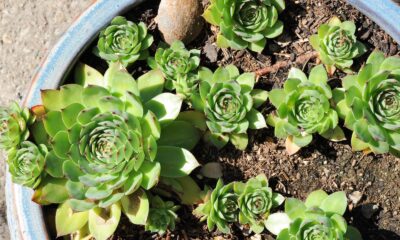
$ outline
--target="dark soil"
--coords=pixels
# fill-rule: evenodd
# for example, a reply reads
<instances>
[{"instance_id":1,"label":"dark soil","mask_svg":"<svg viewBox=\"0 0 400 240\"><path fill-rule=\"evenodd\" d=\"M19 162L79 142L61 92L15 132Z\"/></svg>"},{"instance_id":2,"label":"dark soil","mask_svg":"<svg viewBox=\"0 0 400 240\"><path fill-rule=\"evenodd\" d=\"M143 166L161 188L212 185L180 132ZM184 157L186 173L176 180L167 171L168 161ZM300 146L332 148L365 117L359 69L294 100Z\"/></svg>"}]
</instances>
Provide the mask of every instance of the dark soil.
<instances>
[{"instance_id":1,"label":"dark soil","mask_svg":"<svg viewBox=\"0 0 400 240\"><path fill-rule=\"evenodd\" d=\"M288 156L284 148L284 142L275 138L273 134L273 128L250 132L250 143L245 152L238 151L231 145L220 151L200 143L194 153L201 163L218 162L222 165L225 182L244 180L262 173L266 174L273 189L285 195L304 199L310 191L322 188L328 192L343 190L350 196L361 193L362 197L357 203L349 202L349 210L344 217L361 231L364 239L379 240L393 240L400 239L400 159L389 155L366 155L351 152L350 141L338 143L330 142L320 137L316 137L313 143L293 156ZM313 51L308 41L309 36L317 31L318 26L336 15L343 20L353 20L358 27L357 38L368 46L369 51L379 49L387 55L399 55L400 51L398 44L374 23L355 9L341 0L287 0L287 8L279 18L285 22L285 32L278 38L270 41L262 54L253 53L245 50L237 51L226 49L217 49L214 44L216 36L209 24L205 26L200 36L188 48L202 49L202 65L215 69L219 66L233 63L243 71L254 71L281 61L293 61L297 56ZM267 233L255 236L239 226L232 226L233 235L223 235L217 231L209 232L204 223L199 223L189 207L183 207L178 213L181 218L176 230L163 237L167 239L274 239ZM151 32L155 37L156 42L152 47L153 53L161 38L154 22L159 1L150 0L125 16L136 21L140 20L147 23ZM131 225L127 219L123 218L113 239L158 239L157 235L146 233L143 228ZM282 86L287 76L288 67L275 73L260 78L257 87L268 90ZM107 68L105 62L89 57L91 54L89 50L83 57L83 61L102 70ZM149 69L143 61L135 65L131 72L135 76ZM314 59L299 66L307 72L316 64ZM358 70L369 54L366 54L355 62L354 70ZM335 85L343 74L338 71L332 78L331 84ZM267 114L274 110L268 102L263 108L263 113ZM214 186L215 182L210 180L206 183ZM203 0L204 5L208 4L208 0ZM350 132L345 133L350 137Z\"/></svg>"}]
</instances>

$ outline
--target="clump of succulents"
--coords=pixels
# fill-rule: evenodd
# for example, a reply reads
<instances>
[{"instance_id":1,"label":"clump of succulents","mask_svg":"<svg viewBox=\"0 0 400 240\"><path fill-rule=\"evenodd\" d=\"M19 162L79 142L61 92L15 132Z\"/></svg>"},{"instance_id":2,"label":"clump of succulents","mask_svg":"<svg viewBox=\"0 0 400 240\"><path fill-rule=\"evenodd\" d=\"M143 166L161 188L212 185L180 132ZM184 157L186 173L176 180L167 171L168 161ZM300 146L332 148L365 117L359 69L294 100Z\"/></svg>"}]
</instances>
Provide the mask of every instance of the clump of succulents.
<instances>
[{"instance_id":1,"label":"clump of succulents","mask_svg":"<svg viewBox=\"0 0 400 240\"><path fill-rule=\"evenodd\" d=\"M244 73L240 75L238 69L232 65L225 67L220 67L213 74L209 69L205 68L200 69L199 74L200 81L199 93L192 96L192 104L195 109L205 114L206 124L209 130L207 134L207 139L216 146L220 148L226 145L229 141L234 144L236 148L244 150L248 143L247 129L260 129L266 127L266 123L263 115L255 109L263 104L267 98L267 92L259 89L254 89L255 77L255 73Z\"/></svg>"},{"instance_id":2,"label":"clump of succulents","mask_svg":"<svg viewBox=\"0 0 400 240\"><path fill-rule=\"evenodd\" d=\"M350 68L353 64L353 59L363 55L366 51L365 46L357 40L355 35L356 29L354 22L349 21L341 22L339 18L333 17L327 24L323 24L319 27L318 34L310 36L310 42L314 49L319 53L319 57L326 66L330 74L333 74L335 67L345 71L350 71Z\"/></svg>"},{"instance_id":3,"label":"clump of succulents","mask_svg":"<svg viewBox=\"0 0 400 240\"><path fill-rule=\"evenodd\" d=\"M245 183L239 182L233 182L226 185L223 184L222 180L219 180L214 190L205 198L204 202L197 207L195 211L196 215L200 216L202 221L207 220L207 225L210 231L216 226L222 233L230 233L229 223L239 222L244 225L249 225L251 230L257 233L263 232L266 221L270 214L270 210L279 206L285 199L279 194L272 192L272 189L268 187L268 181L265 175L260 175L249 180Z\"/></svg>"},{"instance_id":4,"label":"clump of succulents","mask_svg":"<svg viewBox=\"0 0 400 240\"><path fill-rule=\"evenodd\" d=\"M17 103L12 103L10 107L0 107L0 148L7 151L17 146L22 142L28 139L29 133L28 126L33 123L35 119L30 112L28 108L20 108Z\"/></svg>"},{"instance_id":5,"label":"clump of succulents","mask_svg":"<svg viewBox=\"0 0 400 240\"><path fill-rule=\"evenodd\" d=\"M323 240L338 239L361 240L362 238L358 230L353 227L349 226L343 216L347 208L347 199L344 192L337 192L329 195L322 190L318 190L309 194L309 195L304 203L298 199L292 198L287 199L285 203L285 213L275 213L270 216L266 223L267 229L274 234L277 235L277 240L290 240L294 239L299 240L312 240L319 239Z\"/></svg>"},{"instance_id":6,"label":"clump of succulents","mask_svg":"<svg viewBox=\"0 0 400 240\"><path fill-rule=\"evenodd\" d=\"M173 202L169 201L164 202L161 198L157 196L153 196L151 200L151 207L149 211L149 214L145 228L148 231L155 232L161 235L165 233L167 229L174 230L175 226L175 223L178 218L177 214L175 213L179 208L179 206L175 206Z\"/></svg>"},{"instance_id":7,"label":"clump of succulents","mask_svg":"<svg viewBox=\"0 0 400 240\"><path fill-rule=\"evenodd\" d=\"M335 89L334 96L338 112L345 121L345 126L353 131L351 143L354 151L366 150L366 152L383 153L390 152L398 156L400 155L400 57L392 57L386 58L382 52L376 51L370 55L365 66L361 69L357 75L349 75L342 80L343 88Z\"/></svg>"},{"instance_id":8,"label":"clump of succulents","mask_svg":"<svg viewBox=\"0 0 400 240\"><path fill-rule=\"evenodd\" d=\"M225 48L230 47L237 50L248 48L253 51L260 52L264 49L268 39L274 38L280 35L283 31L283 23L278 20L278 14L284 10L285 6L285 0L264 0L260 1L246 0L212 0L210 5L204 12L203 17L211 24L219 27L219 33L217 37L217 46Z\"/></svg>"},{"instance_id":9,"label":"clump of succulents","mask_svg":"<svg viewBox=\"0 0 400 240\"><path fill-rule=\"evenodd\" d=\"M169 90L176 90L177 94L185 98L190 98L191 94L197 90L198 79L197 76L197 68L199 67L200 59L200 51L196 49L193 49L189 51L185 48L184 44L180 41L176 41L171 44L170 48L166 48L160 47L157 50L154 58L148 58L148 62L150 67L154 69L158 69L162 71L166 79L165 87Z\"/></svg>"},{"instance_id":10,"label":"clump of succulents","mask_svg":"<svg viewBox=\"0 0 400 240\"><path fill-rule=\"evenodd\" d=\"M328 79L327 73L321 64L311 70L309 79L300 69L292 68L289 73L288 78L284 85L283 89L273 89L269 94L270 101L276 107L277 111L269 116L269 124L275 127L275 136L282 138L286 138L286 146L289 154L294 154L302 147L306 146L312 141L314 133L317 133L328 139L335 141L343 140L345 138L342 130L338 125L338 114L331 105L332 91L330 87L327 83Z\"/></svg>"},{"instance_id":11,"label":"clump of succulents","mask_svg":"<svg viewBox=\"0 0 400 240\"><path fill-rule=\"evenodd\" d=\"M110 63L117 62L127 66L138 60L145 60L148 56L148 49L153 42L153 36L149 34L146 26L142 21L138 24L132 22L121 16L117 16L112 21L110 25L100 32L99 38L97 46L94 50L95 54Z\"/></svg>"}]
</instances>

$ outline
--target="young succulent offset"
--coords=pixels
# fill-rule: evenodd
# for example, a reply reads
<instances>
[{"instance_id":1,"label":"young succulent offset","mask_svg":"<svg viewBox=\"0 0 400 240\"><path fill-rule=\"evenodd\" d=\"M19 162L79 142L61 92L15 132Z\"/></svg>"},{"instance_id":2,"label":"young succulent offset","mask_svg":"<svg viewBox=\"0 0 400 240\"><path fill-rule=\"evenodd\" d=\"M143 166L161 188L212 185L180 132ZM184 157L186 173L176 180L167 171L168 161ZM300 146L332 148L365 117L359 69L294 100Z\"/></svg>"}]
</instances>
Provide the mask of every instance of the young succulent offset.
<instances>
[{"instance_id":1,"label":"young succulent offset","mask_svg":"<svg viewBox=\"0 0 400 240\"><path fill-rule=\"evenodd\" d=\"M239 214L238 195L234 191L234 183L230 183L226 185L223 184L222 180L219 180L215 188L209 196L205 199L205 203L199 205L199 207L195 209L195 214L201 217L201 221L207 220L207 226L210 231L214 229L216 225L219 230L224 233L230 233L229 223L237 222Z\"/></svg>"},{"instance_id":2,"label":"young succulent offset","mask_svg":"<svg viewBox=\"0 0 400 240\"><path fill-rule=\"evenodd\" d=\"M29 135L29 131L28 126L34 122L34 118L31 114L28 108L21 109L17 103L13 103L10 107L6 108L4 107L0 107L0 148L7 151L17 146L22 142L28 139Z\"/></svg>"},{"instance_id":3,"label":"young succulent offset","mask_svg":"<svg viewBox=\"0 0 400 240\"><path fill-rule=\"evenodd\" d=\"M276 112L270 115L268 119L268 123L275 127L275 136L282 138L286 138L286 147L289 154L294 154L302 147L306 146L312 141L314 133L318 133L324 137L333 141L337 141L344 140L345 136L342 130L338 125L338 114L331 105L332 93L330 86L327 84L328 78L327 74L323 66L319 65L311 70L309 78L300 70L296 68L292 68L289 73L288 78L284 85L284 89L273 89L269 94L270 101L277 108Z\"/></svg>"},{"instance_id":4,"label":"young succulent offset","mask_svg":"<svg viewBox=\"0 0 400 240\"><path fill-rule=\"evenodd\" d=\"M97 46L94 50L94 53L109 63L118 62L126 66L131 64L138 60L145 60L148 56L148 49L153 42L153 36L148 33L146 25L142 22L138 24L132 22L121 16L118 16L114 18L109 26L100 32L99 38Z\"/></svg>"},{"instance_id":5,"label":"young succulent offset","mask_svg":"<svg viewBox=\"0 0 400 240\"><path fill-rule=\"evenodd\" d=\"M349 21L341 22L337 17L333 17L327 24L323 24L319 27L318 34L310 36L310 42L313 48L319 53L319 57L321 60L327 67L329 73L333 74L335 67L345 71L350 71L350 68L353 64L353 59L363 55L366 51L366 47L361 42L357 41L355 34L356 28L354 22Z\"/></svg>"},{"instance_id":6,"label":"young succulent offset","mask_svg":"<svg viewBox=\"0 0 400 240\"><path fill-rule=\"evenodd\" d=\"M365 66L359 71L358 75L349 75L342 80L343 88L334 89L334 97L339 115L345 120L345 126L353 131L351 143L354 151L358 151L362 150L371 151L375 153L385 153L390 152L395 155L400 156L400 57L392 57L386 58L382 52L374 51L369 57Z\"/></svg>"},{"instance_id":7,"label":"young succulent offset","mask_svg":"<svg viewBox=\"0 0 400 240\"><path fill-rule=\"evenodd\" d=\"M259 89L254 89L255 77L255 73L245 73L240 75L238 69L232 65L218 68L213 74L208 68L203 68L199 70L200 85L199 94L192 95L192 104L195 109L204 113L206 118L206 124L209 130L207 136L208 140L220 149L230 141L239 149L244 150L248 143L247 129L260 129L266 127L266 123L263 115L255 109L264 103L267 98L267 92Z\"/></svg>"},{"instance_id":8,"label":"young succulent offset","mask_svg":"<svg viewBox=\"0 0 400 240\"><path fill-rule=\"evenodd\" d=\"M264 230L265 222L268 218L270 214L270 210L277 207L283 203L284 197L281 195L272 191L272 190L268 185L268 179L263 174L249 180L245 183L239 182L234 183L234 189L235 193L239 196L238 201L240 211L239 214L239 222L244 225L249 224L251 230L256 233L260 233Z\"/></svg>"},{"instance_id":9,"label":"young succulent offset","mask_svg":"<svg viewBox=\"0 0 400 240\"><path fill-rule=\"evenodd\" d=\"M164 202L161 198L157 196L153 196L151 199L151 206L148 217L147 222L145 226L145 230L158 233L159 235L163 235L168 230L174 230L175 226L175 221L179 218L175 212L179 209L179 206L175 206L173 202L169 201Z\"/></svg>"},{"instance_id":10,"label":"young succulent offset","mask_svg":"<svg viewBox=\"0 0 400 240\"><path fill-rule=\"evenodd\" d=\"M329 195L322 190L318 190L309 194L309 195L304 203L298 199L292 198L287 199L285 203L285 213L276 213L271 215L267 221L266 224L268 230L277 236L277 240L312 240L316 239L327 240L335 239L352 240L361 240L362 238L358 230L350 226L348 226L346 221L343 217L347 207L347 200L345 192L337 192Z\"/></svg>"},{"instance_id":11,"label":"young succulent offset","mask_svg":"<svg viewBox=\"0 0 400 240\"><path fill-rule=\"evenodd\" d=\"M274 38L280 35L283 31L283 23L278 20L278 14L284 10L285 6L285 0L262 0L258 1L250 0L211 0L211 4L205 11L203 16L210 24L219 26L219 33L217 37L217 46L225 48L230 47L237 50L248 48L253 51L260 52L264 49L268 39Z\"/></svg>"},{"instance_id":12,"label":"young succulent offset","mask_svg":"<svg viewBox=\"0 0 400 240\"><path fill-rule=\"evenodd\" d=\"M176 90L177 94L186 98L190 98L191 94L196 91L198 82L197 75L197 68L199 67L200 59L200 50L194 49L189 51L185 48L184 44L180 41L176 41L171 44L170 48L165 48L159 47L157 50L154 58L148 58L148 62L149 66L153 69L158 69L162 71L166 79L165 87L169 90Z\"/></svg>"},{"instance_id":13,"label":"young succulent offset","mask_svg":"<svg viewBox=\"0 0 400 240\"><path fill-rule=\"evenodd\" d=\"M265 175L261 175L250 179L246 183L240 182L233 182L226 185L223 184L222 180L219 180L214 190L205 198L204 203L199 205L195 210L195 214L201 217L201 221L207 220L207 224L210 231L216 226L222 233L230 233L229 223L239 222L241 224L250 226L250 229L256 233L261 233L264 229L266 221L270 214L271 209L281 205L285 198L281 195L273 192L271 188L268 187L268 181Z\"/></svg>"},{"instance_id":14,"label":"young succulent offset","mask_svg":"<svg viewBox=\"0 0 400 240\"><path fill-rule=\"evenodd\" d=\"M13 182L28 187L35 189L40 183L42 178L42 173L45 163L45 157L47 153L47 149L45 145L42 144L38 146L33 143L29 141L24 141L17 147L12 148L8 153L8 157L7 162L9 166L9 169Z\"/></svg>"}]
</instances>

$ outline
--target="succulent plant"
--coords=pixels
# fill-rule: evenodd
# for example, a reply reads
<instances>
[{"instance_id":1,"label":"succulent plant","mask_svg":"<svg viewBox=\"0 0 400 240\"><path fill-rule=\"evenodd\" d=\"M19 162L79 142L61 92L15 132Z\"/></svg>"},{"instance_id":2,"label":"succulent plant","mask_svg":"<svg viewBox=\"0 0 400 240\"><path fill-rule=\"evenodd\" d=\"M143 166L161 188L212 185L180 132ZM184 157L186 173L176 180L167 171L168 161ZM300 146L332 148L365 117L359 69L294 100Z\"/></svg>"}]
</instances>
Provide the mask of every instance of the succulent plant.
<instances>
[{"instance_id":1,"label":"succulent plant","mask_svg":"<svg viewBox=\"0 0 400 240\"><path fill-rule=\"evenodd\" d=\"M343 217L347 207L347 199L344 192L337 192L329 195L322 190L318 190L309 194L309 195L304 203L298 199L292 198L287 199L285 203L285 213L275 213L270 216L266 223L267 229L277 236L277 240L313 240L317 239L326 240L336 239L351 240L362 240L361 235L358 230L350 226L348 226L346 221Z\"/></svg>"},{"instance_id":2,"label":"succulent plant","mask_svg":"<svg viewBox=\"0 0 400 240\"><path fill-rule=\"evenodd\" d=\"M132 22L121 16L116 16L111 22L109 26L100 32L99 38L97 46L94 50L94 53L103 59L110 63L119 62L125 66L127 66L138 60L145 60L148 56L148 49L153 42L153 36L149 34L146 26L142 21L138 24Z\"/></svg>"},{"instance_id":3,"label":"succulent plant","mask_svg":"<svg viewBox=\"0 0 400 240\"><path fill-rule=\"evenodd\" d=\"M255 109L264 103L267 98L267 92L259 89L254 89L255 77L255 73L245 73L240 75L238 69L232 65L225 67L220 67L213 74L208 68L203 68L199 70L200 86L199 93L192 96L192 103L194 108L199 111L204 112L206 119L206 124L210 132L207 135L207 139L220 149L230 141L239 149L244 150L248 143L247 129L260 129L266 127L266 123L263 115Z\"/></svg>"},{"instance_id":4,"label":"succulent plant","mask_svg":"<svg viewBox=\"0 0 400 240\"><path fill-rule=\"evenodd\" d=\"M155 58L148 58L148 62L150 67L154 69L158 69L162 71L167 81L165 87L169 90L176 90L177 94L182 96L186 98L189 98L191 94L197 87L197 68L199 67L200 59L200 51L195 49L189 51L185 48L184 44L180 41L174 41L169 48L159 47L156 52Z\"/></svg>"},{"instance_id":5,"label":"succulent plant","mask_svg":"<svg viewBox=\"0 0 400 240\"><path fill-rule=\"evenodd\" d=\"M29 135L29 130L27 126L33 123L35 118L30 112L28 108L21 109L17 103L12 103L10 107L0 107L0 149L7 150L7 151L17 146L22 142L28 139Z\"/></svg>"},{"instance_id":6,"label":"succulent plant","mask_svg":"<svg viewBox=\"0 0 400 240\"><path fill-rule=\"evenodd\" d=\"M385 153L390 152L400 157L400 57L392 57L386 58L382 52L374 51L369 57L365 66L361 69L357 75L349 75L342 80L343 88L334 89L334 97L340 117L345 120L345 126L353 131L352 140L351 139L353 150L358 151L362 150L371 151L375 153Z\"/></svg>"},{"instance_id":7,"label":"succulent plant","mask_svg":"<svg viewBox=\"0 0 400 240\"><path fill-rule=\"evenodd\" d=\"M354 22L349 21L341 22L339 18L333 17L327 24L323 24L319 27L318 34L310 36L310 42L312 46L319 54L321 60L327 67L329 73L333 74L335 67L349 72L351 66L353 65L353 59L363 55L366 51L366 47L361 42L357 41L355 34L356 28Z\"/></svg>"},{"instance_id":8,"label":"succulent plant","mask_svg":"<svg viewBox=\"0 0 400 240\"><path fill-rule=\"evenodd\" d=\"M41 182L43 169L45 164L45 158L47 151L46 145L40 145L38 146L33 143L29 141L23 141L19 147L15 147L10 150L8 154L8 158L7 162L9 166L9 170L12 177L12 182L28 187L32 188L36 188L39 184Z\"/></svg>"},{"instance_id":9,"label":"succulent plant","mask_svg":"<svg viewBox=\"0 0 400 240\"><path fill-rule=\"evenodd\" d=\"M265 175L262 174L254 178L250 179L245 183L240 182L236 182L234 187L235 189L235 193L239 196L238 200L240 212L239 215L239 222L244 225L249 224L252 231L256 233L261 233L264 229L266 220L270 214L270 210L277 207L283 203L284 199L282 195L275 193L272 190L268 185L268 180Z\"/></svg>"},{"instance_id":10,"label":"succulent plant","mask_svg":"<svg viewBox=\"0 0 400 240\"><path fill-rule=\"evenodd\" d=\"M237 222L239 214L238 196L234 191L234 186L232 182L226 185L223 184L222 180L219 180L215 188L206 198L203 204L200 204L195 210L195 214L201 217L201 221L207 220L207 226L210 231L214 229L216 225L219 230L224 233L230 233L229 223Z\"/></svg>"},{"instance_id":11,"label":"succulent plant","mask_svg":"<svg viewBox=\"0 0 400 240\"><path fill-rule=\"evenodd\" d=\"M151 206L148 217L147 222L145 226L145 230L158 233L159 235L163 235L167 229L174 230L175 226L175 221L179 218L175 212L179 209L179 206L175 206L173 202L169 201L164 202L161 198L157 196L153 196L151 200Z\"/></svg>"},{"instance_id":12,"label":"succulent plant","mask_svg":"<svg viewBox=\"0 0 400 240\"><path fill-rule=\"evenodd\" d=\"M268 39L274 38L280 35L283 31L283 23L278 20L278 14L284 10L285 6L285 0L263 0L259 1L247 0L212 0L210 5L205 11L203 15L207 22L213 25L218 26L220 31L217 37L217 46L225 48L230 47L237 50L248 48L253 51L257 52L261 52L264 48Z\"/></svg>"},{"instance_id":13,"label":"succulent plant","mask_svg":"<svg viewBox=\"0 0 400 240\"><path fill-rule=\"evenodd\" d=\"M45 132L35 132L35 134L44 134L49 136L48 146L50 150L46 156L45 171L47 175L41 182L34 194L33 200L41 204L60 203L59 216L56 221L58 235L66 235L83 229L87 224L89 233L97 239L105 239L112 235L117 226L122 211L133 224L145 225L149 214L149 201L146 192L157 184L160 177L177 178L186 176L200 164L188 150L195 146L200 137L198 131L187 122L175 121L181 109L182 98L170 93L161 93L164 86L164 81L161 75L151 71L135 81L119 64L111 64L103 78L97 76L95 81L89 78L80 81L84 86L88 82L95 84L85 87L75 84L64 85L58 90L42 90L42 100L45 111L42 122ZM95 71L88 67L81 67L80 71ZM183 130L172 132L165 129L170 127ZM87 72L76 76L88 76ZM68 219L75 219L74 223L70 223Z\"/></svg>"},{"instance_id":14,"label":"succulent plant","mask_svg":"<svg viewBox=\"0 0 400 240\"><path fill-rule=\"evenodd\" d=\"M288 79L285 83L283 89L273 89L269 94L270 101L277 108L276 112L270 115L268 119L268 123L275 127L275 136L282 138L286 138L286 146L289 154L293 154L298 151L301 147L307 146L313 139L313 134L317 133L328 139L335 141L343 140L345 138L342 130L338 125L338 115L334 108L331 106L332 92L330 87L327 83L328 78L327 73L321 64L311 70L309 78L300 70L296 68L292 68L289 73Z\"/></svg>"}]
</instances>

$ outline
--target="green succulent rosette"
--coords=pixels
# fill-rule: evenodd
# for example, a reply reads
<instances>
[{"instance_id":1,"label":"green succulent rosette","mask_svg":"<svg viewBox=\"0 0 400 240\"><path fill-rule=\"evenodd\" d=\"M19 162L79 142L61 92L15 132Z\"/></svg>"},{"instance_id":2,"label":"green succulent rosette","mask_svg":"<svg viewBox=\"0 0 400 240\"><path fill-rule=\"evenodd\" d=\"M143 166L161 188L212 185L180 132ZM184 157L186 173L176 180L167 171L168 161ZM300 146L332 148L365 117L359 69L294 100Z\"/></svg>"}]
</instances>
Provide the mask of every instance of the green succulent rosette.
<instances>
[{"instance_id":1,"label":"green succulent rosette","mask_svg":"<svg viewBox=\"0 0 400 240\"><path fill-rule=\"evenodd\" d=\"M321 64L311 70L309 78L299 69L293 68L290 70L288 78L284 85L283 89L274 89L269 93L270 101L277 108L276 112L270 115L268 119L268 123L275 128L275 136L279 138L286 138L286 146L289 153L293 154L298 151L301 147L307 146L313 139L313 134L317 133L330 140L335 141L345 140L344 134L342 130L338 125L338 114L331 105L332 91L330 87L327 83L328 79L327 73Z\"/></svg>"},{"instance_id":2,"label":"green succulent rosette","mask_svg":"<svg viewBox=\"0 0 400 240\"><path fill-rule=\"evenodd\" d=\"M346 240L362 240L361 234L353 227L349 226L343 216L347 208L347 200L345 192L336 192L329 195L322 190L318 190L309 194L309 195L304 203L298 199L292 198L287 199L285 203L285 213L275 213L270 216L266 223L267 229L277 236L277 240L321 240L335 240L339 239Z\"/></svg>"},{"instance_id":3,"label":"green succulent rosette","mask_svg":"<svg viewBox=\"0 0 400 240\"><path fill-rule=\"evenodd\" d=\"M154 41L153 36L149 34L146 26L142 21L138 24L132 22L121 16L117 16L112 20L110 25L100 32L99 38L97 46L94 50L94 53L109 63L118 62L126 66L131 64L138 60L145 60L148 56L148 49Z\"/></svg>"},{"instance_id":4,"label":"green succulent rosette","mask_svg":"<svg viewBox=\"0 0 400 240\"><path fill-rule=\"evenodd\" d=\"M217 37L217 46L225 48L229 47L240 50L247 48L256 52L261 52L264 48L268 39L276 38L278 36L283 32L283 23L278 20L278 14L282 12L285 8L285 0L262 0L258 1L250 0L211 0L211 3L205 11L203 17L211 24L219 27L220 31Z\"/></svg>"},{"instance_id":5,"label":"green succulent rosette","mask_svg":"<svg viewBox=\"0 0 400 240\"><path fill-rule=\"evenodd\" d=\"M240 75L238 69L232 65L228 66L218 68L213 74L208 68L203 68L199 70L200 86L199 93L192 96L192 105L197 111L204 112L206 120L206 124L209 131L205 136L209 141L219 148L223 147L230 141L239 149L244 150L248 143L247 129L260 129L266 127L266 123L263 115L255 109L263 104L267 98L267 92L259 89L254 89L255 77L255 73L244 73Z\"/></svg>"},{"instance_id":6,"label":"green succulent rosette","mask_svg":"<svg viewBox=\"0 0 400 240\"><path fill-rule=\"evenodd\" d=\"M153 196L151 200L151 206L145 229L147 231L158 233L160 235L164 235L168 228L170 230L175 230L175 223L178 218L176 212L180 207L173 204L175 203L168 201L164 202L161 198L157 196Z\"/></svg>"},{"instance_id":7,"label":"green succulent rosette","mask_svg":"<svg viewBox=\"0 0 400 240\"><path fill-rule=\"evenodd\" d=\"M350 68L353 64L353 59L363 55L366 51L366 47L362 43L358 41L355 35L356 29L354 22L349 21L341 22L337 17L333 17L327 24L323 24L319 27L318 34L310 36L310 42L312 46L319 54L321 60L327 67L330 73L333 73L335 67L346 71L350 71Z\"/></svg>"},{"instance_id":8,"label":"green succulent rosette","mask_svg":"<svg viewBox=\"0 0 400 240\"><path fill-rule=\"evenodd\" d=\"M0 148L7 151L17 146L22 142L28 139L29 135L29 131L28 126L34 122L34 116L32 116L28 108L21 109L17 103L13 103L10 107L0 107Z\"/></svg>"},{"instance_id":9,"label":"green succulent rosette","mask_svg":"<svg viewBox=\"0 0 400 240\"><path fill-rule=\"evenodd\" d=\"M237 182L234 187L235 188L235 192L238 196L239 210L240 208L239 217L239 222L244 225L249 224L251 230L256 233L260 233L264 230L265 226L265 222L270 214L270 210L277 207L283 203L284 199L282 195L275 193L272 190L268 185L268 179L263 174L249 180L245 183Z\"/></svg>"},{"instance_id":10,"label":"green succulent rosette","mask_svg":"<svg viewBox=\"0 0 400 240\"><path fill-rule=\"evenodd\" d=\"M200 137L197 129L189 123L176 120L181 109L182 99L171 93L162 93L164 86L164 78L158 72L150 71L136 80L123 68L118 64L112 64L104 76L87 66L79 67L77 76L84 77L76 80L86 87L75 84L64 85L58 90L42 90L44 114L40 120L44 131L35 131L35 139L42 139L41 134L47 135L48 139L45 143L49 150L45 158L45 176L33 195L33 201L43 205L55 203L60 205L56 215L56 228L59 236L70 234L87 234L97 239L106 239L112 235L117 227L123 212L133 224L146 225L149 213L148 191L156 185L161 177L174 179L188 176L199 164L189 150L195 146Z\"/></svg>"},{"instance_id":11,"label":"green succulent rosette","mask_svg":"<svg viewBox=\"0 0 400 240\"><path fill-rule=\"evenodd\" d=\"M233 183L225 185L223 184L222 180L219 180L215 188L212 192L206 199L204 203L199 205L195 210L195 214L201 217L201 221L207 220L207 226L210 231L214 229L217 225L218 230L224 233L230 233L229 223L237 222L239 214L238 195L234 191L234 187Z\"/></svg>"},{"instance_id":12,"label":"green succulent rosette","mask_svg":"<svg viewBox=\"0 0 400 240\"><path fill-rule=\"evenodd\" d=\"M345 119L345 126L353 131L351 143L354 151L359 151L364 150L367 152L371 151L378 154L389 152L400 157L400 57L392 57L386 58L382 52L376 51L370 55L365 66L361 69L357 75L349 75L342 80L343 88L335 89L334 96L338 112L341 118Z\"/></svg>"},{"instance_id":13,"label":"green succulent rosette","mask_svg":"<svg viewBox=\"0 0 400 240\"><path fill-rule=\"evenodd\" d=\"M7 162L9 166L9 171L11 175L13 182L30 188L36 188L40 184L45 163L45 158L47 151L46 145L37 145L29 141L23 141L19 147L12 148L9 152Z\"/></svg>"},{"instance_id":14,"label":"green succulent rosette","mask_svg":"<svg viewBox=\"0 0 400 240\"><path fill-rule=\"evenodd\" d=\"M194 49L189 51L185 48L184 44L180 41L174 41L169 48L167 47L159 47L157 50L154 58L148 58L148 63L150 67L154 69L158 69L162 71L167 81L165 85L166 89L171 90L176 90L177 94L182 96L188 99L193 91L194 92L197 88L198 79L197 78L197 68L199 67L200 59L200 50Z\"/></svg>"}]
</instances>

